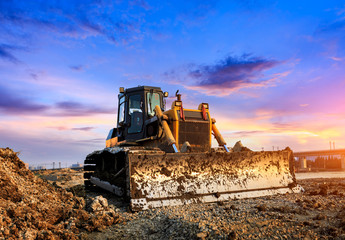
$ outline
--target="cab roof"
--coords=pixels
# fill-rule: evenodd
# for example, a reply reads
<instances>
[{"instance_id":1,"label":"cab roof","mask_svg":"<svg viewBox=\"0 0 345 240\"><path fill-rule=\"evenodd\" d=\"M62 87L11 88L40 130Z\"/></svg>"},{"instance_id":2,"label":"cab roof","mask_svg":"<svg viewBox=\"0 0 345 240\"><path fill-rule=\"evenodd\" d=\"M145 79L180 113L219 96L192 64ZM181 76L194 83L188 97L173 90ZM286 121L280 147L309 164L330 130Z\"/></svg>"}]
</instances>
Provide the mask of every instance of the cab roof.
<instances>
[{"instance_id":1,"label":"cab roof","mask_svg":"<svg viewBox=\"0 0 345 240\"><path fill-rule=\"evenodd\" d=\"M145 90L147 91L152 89L154 90L162 92L162 91L160 87L144 86L139 86L137 87L129 88L125 89L125 93L135 92L140 91L145 91Z\"/></svg>"}]
</instances>

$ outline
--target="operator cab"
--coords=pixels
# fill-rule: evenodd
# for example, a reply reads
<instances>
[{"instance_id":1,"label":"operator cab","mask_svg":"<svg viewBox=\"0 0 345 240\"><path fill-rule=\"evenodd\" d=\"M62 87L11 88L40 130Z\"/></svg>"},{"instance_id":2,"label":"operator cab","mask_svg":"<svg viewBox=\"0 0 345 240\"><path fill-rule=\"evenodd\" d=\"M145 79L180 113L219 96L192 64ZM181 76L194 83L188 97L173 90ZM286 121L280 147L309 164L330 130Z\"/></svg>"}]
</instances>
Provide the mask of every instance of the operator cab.
<instances>
[{"instance_id":1,"label":"operator cab","mask_svg":"<svg viewBox=\"0 0 345 240\"><path fill-rule=\"evenodd\" d=\"M107 140L108 140L117 136L118 137L117 141L120 142L125 140L132 143L140 140L144 140L153 136L157 135L158 122L155 116L154 108L158 104L164 112L165 104L164 96L168 96L167 92L163 93L160 87L142 86L137 86L139 87L125 89L120 87L120 92L118 96L118 103L119 101L118 111L117 128L112 129L109 133Z\"/></svg>"}]
</instances>

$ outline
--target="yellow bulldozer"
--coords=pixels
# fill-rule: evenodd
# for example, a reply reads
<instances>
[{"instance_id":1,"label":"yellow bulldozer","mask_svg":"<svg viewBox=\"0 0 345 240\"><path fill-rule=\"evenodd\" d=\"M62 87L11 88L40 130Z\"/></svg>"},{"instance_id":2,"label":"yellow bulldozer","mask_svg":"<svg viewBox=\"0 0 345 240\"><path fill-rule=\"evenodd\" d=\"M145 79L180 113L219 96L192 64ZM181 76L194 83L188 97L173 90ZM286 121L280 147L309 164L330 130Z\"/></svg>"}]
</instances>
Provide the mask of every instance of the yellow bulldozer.
<instances>
[{"instance_id":1,"label":"yellow bulldozer","mask_svg":"<svg viewBox=\"0 0 345 240\"><path fill-rule=\"evenodd\" d=\"M296 184L294 172L294 160L292 151L288 148L281 151L267 151L255 152L238 144L230 150L217 128L215 119L211 118L208 103L200 103L197 109L184 109L182 104L181 95L176 92L176 98L170 109L166 109L166 100L168 93L162 91L160 87L139 86L132 88L120 88L118 99L117 127L110 130L104 149L95 151L87 156L84 162L85 187L96 185L128 200L132 210L137 211L150 208L196 203L217 202L234 199L254 197L284 193L302 192L303 188ZM220 146L212 149L212 134Z\"/></svg>"}]
</instances>

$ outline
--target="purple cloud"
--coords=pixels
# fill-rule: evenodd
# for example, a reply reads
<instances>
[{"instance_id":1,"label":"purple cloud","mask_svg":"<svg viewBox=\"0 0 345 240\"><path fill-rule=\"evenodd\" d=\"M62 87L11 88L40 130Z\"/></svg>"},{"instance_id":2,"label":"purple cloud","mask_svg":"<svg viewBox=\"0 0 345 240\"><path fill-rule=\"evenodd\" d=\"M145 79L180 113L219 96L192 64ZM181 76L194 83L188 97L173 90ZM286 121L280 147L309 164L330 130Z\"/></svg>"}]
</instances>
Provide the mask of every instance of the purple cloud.
<instances>
[{"instance_id":1,"label":"purple cloud","mask_svg":"<svg viewBox=\"0 0 345 240\"><path fill-rule=\"evenodd\" d=\"M145 1L133 1L130 3L115 3L111 1L86 0L84 1L78 1L66 2L60 1L56 2L36 1L35 3L23 2L0 1L0 20L4 23L8 23L13 25L25 32L28 27L33 27L62 34L66 36L81 38L98 35L104 36L111 41L117 44L122 43L126 43L136 38L140 30L140 16L133 14L124 14L116 9L120 9L117 5L126 4L129 12L131 6L136 5L141 6L145 11L150 8Z\"/></svg>"},{"instance_id":2,"label":"purple cloud","mask_svg":"<svg viewBox=\"0 0 345 240\"><path fill-rule=\"evenodd\" d=\"M50 105L42 103L37 102L30 98L24 96L20 96L20 92L19 94L18 91L8 89L0 85L0 112L10 115L34 115L36 114L48 116L87 116L97 114L116 114L116 108L109 109L87 105L76 102L71 101L59 102L54 105Z\"/></svg>"},{"instance_id":3,"label":"purple cloud","mask_svg":"<svg viewBox=\"0 0 345 240\"><path fill-rule=\"evenodd\" d=\"M184 79L184 86L189 89L200 91L210 95L228 95L241 89L248 88L256 88L272 86L280 77L285 75L288 73L280 73L272 75L268 78L264 76L264 72L282 63L281 62L260 57L254 57L250 54L245 54L240 57L229 56L213 65L198 65L192 64L186 67L185 72L185 76L181 77ZM169 78L179 78L176 70L173 70L165 73L165 76Z\"/></svg>"},{"instance_id":4,"label":"purple cloud","mask_svg":"<svg viewBox=\"0 0 345 240\"><path fill-rule=\"evenodd\" d=\"M80 71L84 70L84 66L82 65L72 65L74 66L69 66L69 68L75 71Z\"/></svg>"},{"instance_id":5,"label":"purple cloud","mask_svg":"<svg viewBox=\"0 0 345 240\"><path fill-rule=\"evenodd\" d=\"M278 62L274 60L269 60L265 59L252 57L248 54L238 58L230 56L224 60L215 65L203 66L198 66L194 69L189 72L189 76L194 79L198 81L198 86L209 86L218 85L225 86L229 88L235 88L243 84L253 83L253 80L258 77L261 73L263 71L271 68L278 64Z\"/></svg>"},{"instance_id":6,"label":"purple cloud","mask_svg":"<svg viewBox=\"0 0 345 240\"><path fill-rule=\"evenodd\" d=\"M229 134L225 134L228 135L234 138L241 137L246 137L255 135L259 135L266 132L263 131L235 131L237 132L233 132Z\"/></svg>"},{"instance_id":7,"label":"purple cloud","mask_svg":"<svg viewBox=\"0 0 345 240\"><path fill-rule=\"evenodd\" d=\"M73 128L69 128L65 126L57 126L55 127L49 127L55 129L56 129L60 131L72 130L73 131L89 131L93 129L95 129L95 127L87 127Z\"/></svg>"},{"instance_id":8,"label":"purple cloud","mask_svg":"<svg viewBox=\"0 0 345 240\"><path fill-rule=\"evenodd\" d=\"M82 127L78 128L73 128L70 130L79 131L89 131L95 128L93 127Z\"/></svg>"},{"instance_id":9,"label":"purple cloud","mask_svg":"<svg viewBox=\"0 0 345 240\"><path fill-rule=\"evenodd\" d=\"M96 114L114 114L116 113L116 109L110 109L85 105L77 102L69 101L65 101L63 102L59 102L55 104L55 108L59 111L56 115L61 116L84 116Z\"/></svg>"},{"instance_id":10,"label":"purple cloud","mask_svg":"<svg viewBox=\"0 0 345 240\"><path fill-rule=\"evenodd\" d=\"M35 113L39 113L47 110L49 107L43 104L36 103L29 99L22 97L17 97L18 93L11 92L0 85L0 111L5 113L8 114L20 114Z\"/></svg>"},{"instance_id":11,"label":"purple cloud","mask_svg":"<svg viewBox=\"0 0 345 240\"><path fill-rule=\"evenodd\" d=\"M91 131L91 130L96 128L94 127L87 127L73 128L69 128L66 126L54 126L56 127L51 127L49 128L55 129L61 131L65 131L69 130L76 131Z\"/></svg>"},{"instance_id":12,"label":"purple cloud","mask_svg":"<svg viewBox=\"0 0 345 240\"><path fill-rule=\"evenodd\" d=\"M4 59L13 63L20 63L20 61L14 56L12 52L21 48L12 45L4 44L0 44L0 58Z\"/></svg>"}]
</instances>

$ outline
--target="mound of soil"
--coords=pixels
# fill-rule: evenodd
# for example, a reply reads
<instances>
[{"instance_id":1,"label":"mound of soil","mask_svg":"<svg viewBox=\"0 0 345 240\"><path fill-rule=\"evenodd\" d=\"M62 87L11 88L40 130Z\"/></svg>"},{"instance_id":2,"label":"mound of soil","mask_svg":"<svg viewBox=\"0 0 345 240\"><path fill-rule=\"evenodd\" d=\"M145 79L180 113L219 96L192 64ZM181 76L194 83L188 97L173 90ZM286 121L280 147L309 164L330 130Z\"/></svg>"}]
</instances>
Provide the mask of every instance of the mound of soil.
<instances>
[{"instance_id":1,"label":"mound of soil","mask_svg":"<svg viewBox=\"0 0 345 240\"><path fill-rule=\"evenodd\" d=\"M58 188L50 184L46 181L34 175L31 171L26 169L24 163L20 160L15 152L8 148L0 148L0 239L77 239L82 237L84 231L92 231L102 229L117 222L121 221L121 217L113 209L108 206L107 200L100 196L92 199L88 199L86 204L84 198L77 197L64 189Z\"/></svg>"}]
</instances>

